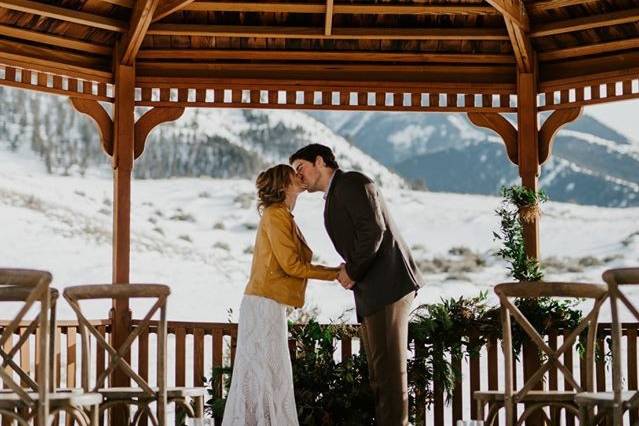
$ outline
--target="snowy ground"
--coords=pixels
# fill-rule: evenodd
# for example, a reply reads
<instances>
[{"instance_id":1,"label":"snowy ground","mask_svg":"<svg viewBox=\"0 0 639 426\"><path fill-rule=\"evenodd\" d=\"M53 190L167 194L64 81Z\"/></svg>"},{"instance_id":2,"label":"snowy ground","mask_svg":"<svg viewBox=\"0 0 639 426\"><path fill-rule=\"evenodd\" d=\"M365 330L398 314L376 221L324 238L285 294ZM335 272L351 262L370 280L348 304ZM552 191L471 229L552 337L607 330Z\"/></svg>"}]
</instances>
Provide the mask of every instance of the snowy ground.
<instances>
[{"instance_id":1,"label":"snowy ground","mask_svg":"<svg viewBox=\"0 0 639 426\"><path fill-rule=\"evenodd\" d=\"M132 198L132 248L131 279L135 282L158 282L171 284L172 290L169 306L169 320L227 321L229 309L237 312L249 271L251 258L250 250L259 218L255 210L253 182L240 180L204 179L134 180ZM112 181L110 176L64 177L47 175L40 161L28 155L0 151L0 266L40 268L52 271L56 288L85 283L109 282L111 278ZM499 205L499 198L480 196L395 190L385 194L393 215L416 258L426 261L437 258L455 260L448 252L453 247L467 247L487 265L461 273L425 273L426 287L419 293L418 302L433 302L445 297L475 294L507 279L506 265L491 255L498 245L491 238L498 225L494 211ZM548 271L545 279L600 281L601 272L609 267L639 265L639 209L616 209L547 203L541 222L541 248L544 257L553 256L568 265L590 256L595 258L595 265L577 268L563 267L556 272ZM302 194L293 213L321 264L337 265L340 261L323 229L323 200L319 194ZM311 282L307 294L307 308L318 307L322 321L334 318L353 306L352 295L335 283ZM74 318L70 308L61 304L58 317L65 319ZM108 316L105 310L99 309L92 313L95 318Z\"/></svg>"}]
</instances>

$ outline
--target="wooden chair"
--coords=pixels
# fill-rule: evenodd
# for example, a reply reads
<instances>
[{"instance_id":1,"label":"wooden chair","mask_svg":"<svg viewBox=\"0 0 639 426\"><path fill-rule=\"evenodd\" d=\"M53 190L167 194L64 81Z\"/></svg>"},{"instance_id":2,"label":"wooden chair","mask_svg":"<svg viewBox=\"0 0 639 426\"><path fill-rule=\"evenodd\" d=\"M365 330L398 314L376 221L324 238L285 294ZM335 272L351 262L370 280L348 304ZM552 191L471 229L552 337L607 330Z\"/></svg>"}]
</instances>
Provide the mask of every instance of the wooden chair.
<instances>
[{"instance_id":1,"label":"wooden chair","mask_svg":"<svg viewBox=\"0 0 639 426\"><path fill-rule=\"evenodd\" d=\"M623 415L625 411L639 408L639 391L626 391L622 389L621 342L622 336L621 323L619 317L619 301L623 304L639 322L639 311L626 294L620 288L632 285L639 285L639 268L622 268L608 270L603 273L603 279L607 283L610 297L612 324L612 351L613 355L612 368L612 392L586 392L576 395L576 401L580 408L584 426L597 425L605 421L607 417L612 417L612 425L621 426L623 422ZM594 414L594 407L598 407L598 412ZM634 425L639 425L636 421Z\"/></svg>"},{"instance_id":2,"label":"wooden chair","mask_svg":"<svg viewBox=\"0 0 639 426\"><path fill-rule=\"evenodd\" d=\"M484 419L484 407L487 403L490 408L485 421L487 425L493 425L501 407L505 408L507 426L520 425L535 411L540 410L549 425L553 424L542 409L546 407L559 407L578 415L580 415L574 399L576 394L586 389L591 390L593 382L594 345L596 336L597 318L600 307L607 297L607 287L602 284L555 282L530 282L505 283L495 286L494 290L500 300L503 335L502 348L504 356L504 391L476 391L473 396L478 400L478 419ZM510 299L515 298L541 298L544 297L573 298L593 299L593 306L591 310L568 335L558 349L552 349ZM513 359L511 315L525 332L535 346L545 356L545 362L528 378L520 389L516 390L513 385ZM576 380L571 369L558 359L565 353L571 351L577 337L588 326L586 357L587 367L585 387ZM556 391L533 390L534 387L543 381L545 374L552 368L557 368L574 390ZM521 403L527 403L521 416L517 418L517 406Z\"/></svg>"},{"instance_id":3,"label":"wooden chair","mask_svg":"<svg viewBox=\"0 0 639 426\"><path fill-rule=\"evenodd\" d=\"M138 407L133 417L129 419L131 425L136 425L144 413L148 414L153 424L162 426L166 424L166 403L175 403L184 408L190 417L203 417L203 411L205 388L166 388L166 342L167 334L166 305L170 290L169 286L158 284L99 284L70 287L65 288L63 295L77 315L82 339L82 381L84 389L99 392L104 398L104 402L100 408L101 413L119 405L134 405ZM155 303L136 327L131 330L121 347L116 350L85 317L81 311L79 300L114 299L117 298L141 298L154 299ZM135 340L141 335L143 331L148 330L153 316L158 310L160 314L157 331L157 387L153 387L132 368L125 358ZM89 383L89 333L97 340L98 350L106 350L109 355L109 361L105 370L97 378L95 384L91 389ZM136 383L137 387L105 387L107 377L118 367L132 380ZM154 416L149 406L153 402L157 403L157 415ZM191 397L195 403L195 410L186 402Z\"/></svg>"},{"instance_id":4,"label":"wooden chair","mask_svg":"<svg viewBox=\"0 0 639 426\"><path fill-rule=\"evenodd\" d=\"M23 269L0 269L0 302L23 302L17 314L4 329L0 339L0 347L4 348L15 332L19 335L18 342L7 352L0 350L2 365L0 369L0 378L9 389L0 392L0 414L15 420L21 425L27 425L31 419L35 418L38 425L48 424L49 418L63 411L80 425L95 425L97 421L98 405L102 398L97 394L85 394L81 392L54 392L55 381L54 370L50 363L54 360L55 348L51 341L55 331L55 306L58 295L57 290L49 287L52 277L49 272ZM12 359L26 343L37 328L39 330L37 343L39 347L35 380ZM36 316L22 332L18 330L31 309L36 304L40 304ZM17 375L26 388L14 381L13 374Z\"/></svg>"}]
</instances>

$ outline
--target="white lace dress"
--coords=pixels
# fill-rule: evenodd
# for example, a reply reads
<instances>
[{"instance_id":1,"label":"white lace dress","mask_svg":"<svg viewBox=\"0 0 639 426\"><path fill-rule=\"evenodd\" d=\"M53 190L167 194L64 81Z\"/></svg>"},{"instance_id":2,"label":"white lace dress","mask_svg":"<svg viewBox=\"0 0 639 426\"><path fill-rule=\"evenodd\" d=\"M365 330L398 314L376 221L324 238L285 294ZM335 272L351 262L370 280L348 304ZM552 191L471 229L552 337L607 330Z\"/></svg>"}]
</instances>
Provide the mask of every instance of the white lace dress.
<instances>
[{"instance_id":1,"label":"white lace dress","mask_svg":"<svg viewBox=\"0 0 639 426\"><path fill-rule=\"evenodd\" d=\"M224 412L223 426L298 426L298 422L295 403L290 355L288 351L288 338L286 314L286 306L270 299L251 295L245 295L240 306L237 347L230 389Z\"/></svg>"}]
</instances>

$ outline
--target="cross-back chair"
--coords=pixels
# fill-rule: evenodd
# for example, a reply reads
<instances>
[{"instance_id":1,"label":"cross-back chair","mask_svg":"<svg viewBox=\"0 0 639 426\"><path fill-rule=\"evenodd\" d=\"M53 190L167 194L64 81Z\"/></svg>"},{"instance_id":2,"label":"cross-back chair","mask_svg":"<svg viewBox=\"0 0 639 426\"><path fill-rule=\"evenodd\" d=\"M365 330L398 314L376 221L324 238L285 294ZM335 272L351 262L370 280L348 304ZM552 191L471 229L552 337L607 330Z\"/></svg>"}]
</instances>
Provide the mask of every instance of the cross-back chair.
<instances>
[{"instance_id":1,"label":"cross-back chair","mask_svg":"<svg viewBox=\"0 0 639 426\"><path fill-rule=\"evenodd\" d=\"M605 421L607 417L612 417L612 425L621 426L623 422L623 415L626 411L639 409L639 391L623 390L621 339L622 335L621 322L619 316L619 307L625 307L639 322L639 305L634 304L624 290L633 285L639 286L639 267L635 268L623 268L607 270L603 274L603 279L607 283L610 296L612 327L612 392L585 392L577 395L576 400L580 407L585 426L598 425ZM598 406L598 411L595 415L593 408ZM639 421L635 421L634 425L639 425Z\"/></svg>"},{"instance_id":2,"label":"cross-back chair","mask_svg":"<svg viewBox=\"0 0 639 426\"><path fill-rule=\"evenodd\" d=\"M498 416L498 412L501 407L505 408L506 426L521 425L533 412L540 411L547 424L552 425L552 421L543 410L544 407L558 407L579 416L579 411L574 400L576 393L592 389L593 377L594 350L597 326L597 319L600 308L607 297L607 287L602 284L559 282L545 282L528 282L506 283L496 285L494 289L500 300L502 329L502 347L504 359L504 391L476 391L474 396L478 401L478 417L484 420L484 406L488 403L490 407L486 420L486 425L492 425ZM551 348L526 317L517 307L511 298L533 298L537 299L546 297L591 299L593 303L592 309L581 319L576 328L569 333L557 349ZM523 329L536 349L543 353L543 361L540 366L525 382L521 388L514 390L513 369L513 356L511 318ZM586 350L586 383L582 384L575 377L572 370L559 358L570 351L579 336L588 327ZM565 380L574 390L553 391L535 390L536 385L543 383L544 377L551 368L557 368L563 375ZM523 413L517 418L517 407L518 403L527 403Z\"/></svg>"},{"instance_id":3,"label":"cross-back chair","mask_svg":"<svg viewBox=\"0 0 639 426\"><path fill-rule=\"evenodd\" d=\"M119 405L134 405L138 407L130 422L134 426L146 412L154 425L166 425L166 403L175 403L190 417L203 417L204 398L207 390L202 387L189 388L185 387L166 387L166 347L167 331L166 306L170 290L168 286L160 284L96 284L70 287L65 288L63 294L76 314L79 322L83 348L82 373L82 382L85 389L99 392L105 399L101 407L102 412ZM86 318L81 310L80 301L98 299L116 299L119 298L144 298L156 301L145 315L130 332L119 349L114 348ZM135 341L151 324L152 318L159 310L160 316L157 326L157 387L151 387L148 382L137 373L126 360L125 356ZM89 334L95 338L99 350L107 350L109 357L109 362L105 370L97 378L94 387L89 386ZM106 387L106 379L118 367L138 385L133 387ZM149 405L155 401L157 405L157 415L153 415ZM193 401L193 406L188 402Z\"/></svg>"},{"instance_id":4,"label":"cross-back chair","mask_svg":"<svg viewBox=\"0 0 639 426\"><path fill-rule=\"evenodd\" d=\"M27 425L33 418L38 425L46 425L52 415L63 411L81 425L94 425L97 420L97 407L102 398L98 395L73 392L55 392L55 369L51 364L54 359L55 348L51 338L55 332L55 307L58 294L57 290L49 287L53 277L49 272L25 269L0 269L0 302L23 303L17 313L4 328L0 340L0 348L4 348L7 341L14 345L8 351L0 349L0 357L2 364L0 370L0 377L7 389L0 392L0 414L16 421L21 425ZM36 377L34 378L13 360L19 350L29 343L29 337L38 329L38 356L36 362ZM27 316L34 306L38 308L34 320L26 321ZM23 386L14 380L13 374L18 375ZM15 345L12 337L16 332L19 337ZM24 327L25 320L29 325Z\"/></svg>"}]
</instances>

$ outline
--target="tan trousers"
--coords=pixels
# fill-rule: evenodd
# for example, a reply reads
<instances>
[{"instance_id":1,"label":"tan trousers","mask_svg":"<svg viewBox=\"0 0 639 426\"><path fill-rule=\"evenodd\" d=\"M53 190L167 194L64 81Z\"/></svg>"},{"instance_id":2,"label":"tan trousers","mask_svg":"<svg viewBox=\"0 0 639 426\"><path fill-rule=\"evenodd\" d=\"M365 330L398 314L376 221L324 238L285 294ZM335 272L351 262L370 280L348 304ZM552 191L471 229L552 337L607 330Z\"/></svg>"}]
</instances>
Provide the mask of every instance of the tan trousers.
<instances>
[{"instance_id":1,"label":"tan trousers","mask_svg":"<svg viewBox=\"0 0 639 426\"><path fill-rule=\"evenodd\" d=\"M415 294L411 292L398 301L386 306L381 310L369 316L365 317L361 326L361 338L368 361L370 382L375 400L376 425L381 426L401 426L408 425L407 347L408 333L408 317Z\"/></svg>"}]
</instances>

